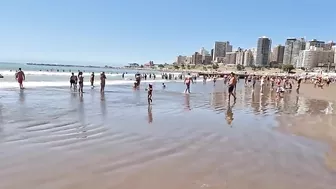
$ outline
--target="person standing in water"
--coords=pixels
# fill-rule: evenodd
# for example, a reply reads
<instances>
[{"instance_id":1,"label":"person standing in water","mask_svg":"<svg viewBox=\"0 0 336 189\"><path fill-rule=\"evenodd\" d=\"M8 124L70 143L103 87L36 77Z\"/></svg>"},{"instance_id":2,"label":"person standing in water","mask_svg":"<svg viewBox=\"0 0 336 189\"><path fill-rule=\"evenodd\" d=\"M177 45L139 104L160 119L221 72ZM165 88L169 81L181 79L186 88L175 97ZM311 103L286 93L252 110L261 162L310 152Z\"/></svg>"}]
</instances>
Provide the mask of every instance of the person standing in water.
<instances>
[{"instance_id":1,"label":"person standing in water","mask_svg":"<svg viewBox=\"0 0 336 189\"><path fill-rule=\"evenodd\" d=\"M230 75L231 75L229 82L229 85L228 92L229 94L228 99L229 103L230 101L231 94L234 98L234 102L236 101L236 97L234 93L233 92L236 85L236 78L234 73L232 71Z\"/></svg>"},{"instance_id":2,"label":"person standing in water","mask_svg":"<svg viewBox=\"0 0 336 189\"><path fill-rule=\"evenodd\" d=\"M149 105L153 102L152 101L153 88L152 84L149 84L147 91L148 93L148 103Z\"/></svg>"},{"instance_id":3,"label":"person standing in water","mask_svg":"<svg viewBox=\"0 0 336 189\"><path fill-rule=\"evenodd\" d=\"M83 92L83 83L84 79L83 74L82 72L79 72L78 76L79 86L79 90L78 90L81 95Z\"/></svg>"},{"instance_id":4,"label":"person standing in water","mask_svg":"<svg viewBox=\"0 0 336 189\"><path fill-rule=\"evenodd\" d=\"M17 81L18 81L20 89L24 89L23 84L24 79L25 81L25 75L23 71L22 71L20 67L19 70L15 75Z\"/></svg>"},{"instance_id":5,"label":"person standing in water","mask_svg":"<svg viewBox=\"0 0 336 189\"><path fill-rule=\"evenodd\" d=\"M189 72L185 78L184 83L186 85L186 89L185 89L184 93L188 93L186 92L190 93L190 85L193 81L192 76L191 78L190 74Z\"/></svg>"},{"instance_id":6,"label":"person standing in water","mask_svg":"<svg viewBox=\"0 0 336 189\"><path fill-rule=\"evenodd\" d=\"M90 77L91 88L93 89L94 87L94 78L95 76L93 71Z\"/></svg>"},{"instance_id":7,"label":"person standing in water","mask_svg":"<svg viewBox=\"0 0 336 189\"><path fill-rule=\"evenodd\" d=\"M70 77L70 90L73 86L75 89L75 76L73 72L72 75Z\"/></svg>"},{"instance_id":8,"label":"person standing in water","mask_svg":"<svg viewBox=\"0 0 336 189\"><path fill-rule=\"evenodd\" d=\"M101 87L100 92L103 93L105 88L105 83L106 77L105 72L102 72L100 76L101 83Z\"/></svg>"}]
</instances>

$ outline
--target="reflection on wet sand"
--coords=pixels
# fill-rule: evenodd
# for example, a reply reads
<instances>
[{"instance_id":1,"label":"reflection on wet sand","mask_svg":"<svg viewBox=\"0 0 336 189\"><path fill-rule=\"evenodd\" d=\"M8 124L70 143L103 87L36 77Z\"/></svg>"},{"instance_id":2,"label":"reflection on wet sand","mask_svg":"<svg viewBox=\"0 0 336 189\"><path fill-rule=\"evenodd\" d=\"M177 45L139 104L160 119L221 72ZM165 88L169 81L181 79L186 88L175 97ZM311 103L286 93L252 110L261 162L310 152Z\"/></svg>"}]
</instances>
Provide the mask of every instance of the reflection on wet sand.
<instances>
[{"instance_id":1,"label":"reflection on wet sand","mask_svg":"<svg viewBox=\"0 0 336 189\"><path fill-rule=\"evenodd\" d=\"M148 123L152 123L153 121L152 107L152 105L148 105Z\"/></svg>"},{"instance_id":2,"label":"reflection on wet sand","mask_svg":"<svg viewBox=\"0 0 336 189\"><path fill-rule=\"evenodd\" d=\"M261 96L258 86L253 93L251 87L238 86L236 93L238 98L235 104L228 104L227 87L219 80L215 86L200 82L192 86L193 93L189 95L181 94L185 86L179 83L171 84L163 91L155 91L155 103L149 107L146 101L146 92L141 90L132 92L130 88L113 86L115 92L102 95L94 90L80 98L78 93L70 95L61 91L36 89L33 93L25 93L25 104L17 103L20 98L15 91L9 91L2 99L0 113L0 123L3 128L0 143L0 171L0 188L12 189L19 188L47 188L68 189L77 188L86 189L133 188L160 189L183 188L247 189L251 188L266 189L302 188L309 189L328 189L336 186L336 164L335 119L334 104L330 101L311 99L304 96L299 96L294 92L285 94L283 98L276 98L275 93L266 87ZM153 108L155 112L155 121L153 121ZM146 127L149 123L154 127Z\"/></svg>"},{"instance_id":3,"label":"reflection on wet sand","mask_svg":"<svg viewBox=\"0 0 336 189\"><path fill-rule=\"evenodd\" d=\"M231 105L229 104L231 103L228 103L227 108L226 116L227 124L231 126L232 128L232 122L234 118L233 119L233 115L232 108L234 107L235 103Z\"/></svg>"},{"instance_id":4,"label":"reflection on wet sand","mask_svg":"<svg viewBox=\"0 0 336 189\"><path fill-rule=\"evenodd\" d=\"M190 95L189 94L185 94L185 109L187 110L191 110L190 101Z\"/></svg>"}]
</instances>

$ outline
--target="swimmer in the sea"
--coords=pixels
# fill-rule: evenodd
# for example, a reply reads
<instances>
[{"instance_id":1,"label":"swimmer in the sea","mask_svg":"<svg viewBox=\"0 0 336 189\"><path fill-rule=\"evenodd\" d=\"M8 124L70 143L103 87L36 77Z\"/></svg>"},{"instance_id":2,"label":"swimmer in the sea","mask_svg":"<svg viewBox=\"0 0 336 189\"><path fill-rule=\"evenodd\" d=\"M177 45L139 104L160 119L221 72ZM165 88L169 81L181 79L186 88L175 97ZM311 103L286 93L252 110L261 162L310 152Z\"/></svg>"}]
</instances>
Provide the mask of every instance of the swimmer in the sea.
<instances>
[{"instance_id":1,"label":"swimmer in the sea","mask_svg":"<svg viewBox=\"0 0 336 189\"><path fill-rule=\"evenodd\" d=\"M167 88L166 87L165 83L162 83L162 84L163 89Z\"/></svg>"}]
</instances>

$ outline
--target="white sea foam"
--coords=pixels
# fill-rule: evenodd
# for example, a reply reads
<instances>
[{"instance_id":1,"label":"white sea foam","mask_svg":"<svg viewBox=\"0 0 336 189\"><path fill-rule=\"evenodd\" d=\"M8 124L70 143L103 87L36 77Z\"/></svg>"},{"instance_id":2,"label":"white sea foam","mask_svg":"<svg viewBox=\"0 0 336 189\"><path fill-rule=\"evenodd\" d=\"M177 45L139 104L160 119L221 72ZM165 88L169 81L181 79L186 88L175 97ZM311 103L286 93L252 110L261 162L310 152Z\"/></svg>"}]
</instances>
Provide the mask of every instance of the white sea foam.
<instances>
[{"instance_id":1,"label":"white sea foam","mask_svg":"<svg viewBox=\"0 0 336 189\"><path fill-rule=\"evenodd\" d=\"M41 82L35 81L28 81L23 83L25 88L29 88L46 87L61 87L70 86L70 85L69 81L55 81L57 82L51 81L39 81ZM132 84L136 81L132 80L107 80L106 83L106 85L134 85ZM181 80L142 80L141 83L159 83L178 82L184 82ZM0 82L0 88L17 88L19 84L16 82ZM90 82L84 82L84 86L90 86ZM99 82L96 82L95 86L99 86Z\"/></svg>"},{"instance_id":2,"label":"white sea foam","mask_svg":"<svg viewBox=\"0 0 336 189\"><path fill-rule=\"evenodd\" d=\"M71 74L71 72L58 72L52 71L54 72L40 71L24 71L25 75L29 75L44 76L70 76ZM15 71L5 70L1 70L0 73L1 75L6 76L14 76L16 72ZM121 77L122 73L105 73L106 76L119 77ZM83 75L86 76L90 76L92 72L83 72ZM132 74L125 74L125 77L129 77L130 76L134 77L134 73ZM96 76L97 75L101 74L99 72L95 72ZM76 74L77 76L77 72L73 72Z\"/></svg>"}]
</instances>

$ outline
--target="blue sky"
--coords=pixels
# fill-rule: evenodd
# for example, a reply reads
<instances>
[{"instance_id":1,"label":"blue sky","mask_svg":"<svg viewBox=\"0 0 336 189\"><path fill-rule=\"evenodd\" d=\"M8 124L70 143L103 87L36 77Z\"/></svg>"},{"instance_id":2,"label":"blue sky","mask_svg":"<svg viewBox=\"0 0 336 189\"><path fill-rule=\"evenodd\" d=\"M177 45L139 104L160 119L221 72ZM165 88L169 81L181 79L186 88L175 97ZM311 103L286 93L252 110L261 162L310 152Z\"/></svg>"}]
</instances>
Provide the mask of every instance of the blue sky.
<instances>
[{"instance_id":1,"label":"blue sky","mask_svg":"<svg viewBox=\"0 0 336 189\"><path fill-rule=\"evenodd\" d=\"M245 48L256 47L257 37L264 36L271 37L274 45L284 43L287 37L301 37L305 36L309 39L316 38L322 40L336 40L336 25L335 0L284 0L280 1L250 0L231 1L221 0L171 0L167 1L155 0L124 0L120 1L112 0L2 0L0 4L0 61L21 62L49 62L100 65L121 65L130 62L144 63L152 60L156 63L173 62L178 54L190 55L204 46L208 51L212 48L214 41L230 41L234 48L241 47Z\"/></svg>"}]
</instances>

